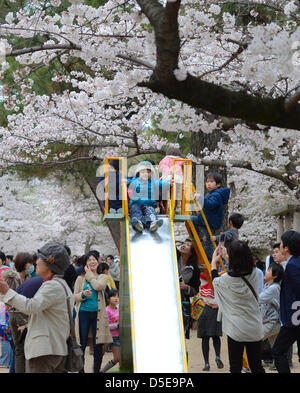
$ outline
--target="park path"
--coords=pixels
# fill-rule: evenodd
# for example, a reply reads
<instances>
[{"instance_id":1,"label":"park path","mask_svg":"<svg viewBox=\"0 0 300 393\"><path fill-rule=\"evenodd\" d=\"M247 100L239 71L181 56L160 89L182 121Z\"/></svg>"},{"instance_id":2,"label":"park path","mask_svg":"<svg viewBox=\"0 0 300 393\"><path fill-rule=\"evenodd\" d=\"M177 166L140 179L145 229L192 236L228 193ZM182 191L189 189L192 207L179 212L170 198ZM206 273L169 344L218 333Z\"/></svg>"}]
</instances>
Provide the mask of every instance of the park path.
<instances>
[{"instance_id":1,"label":"park path","mask_svg":"<svg viewBox=\"0 0 300 393\"><path fill-rule=\"evenodd\" d=\"M210 347L210 372L204 372L202 371L204 364L201 347L201 339L197 339L197 330L193 329L191 331L191 336L190 340L187 340L188 360L188 367L189 373L228 373L229 369L227 349L227 343L226 336L221 336L221 358L224 365L224 369L218 369L215 362L215 354L211 340ZM300 364L298 361L298 356L294 345L293 358L293 367L291 370L292 373L300 373ZM86 366L85 368L87 373L92 372L93 357L89 354L89 350L87 348L86 353ZM112 358L112 352L106 352L103 358L103 365ZM8 368L0 368L0 373L8 373ZM270 371L267 366L264 370L268 373L278 373L275 371ZM119 366L115 366L111 371L117 371L118 367ZM159 354L159 347L158 352Z\"/></svg>"}]
</instances>

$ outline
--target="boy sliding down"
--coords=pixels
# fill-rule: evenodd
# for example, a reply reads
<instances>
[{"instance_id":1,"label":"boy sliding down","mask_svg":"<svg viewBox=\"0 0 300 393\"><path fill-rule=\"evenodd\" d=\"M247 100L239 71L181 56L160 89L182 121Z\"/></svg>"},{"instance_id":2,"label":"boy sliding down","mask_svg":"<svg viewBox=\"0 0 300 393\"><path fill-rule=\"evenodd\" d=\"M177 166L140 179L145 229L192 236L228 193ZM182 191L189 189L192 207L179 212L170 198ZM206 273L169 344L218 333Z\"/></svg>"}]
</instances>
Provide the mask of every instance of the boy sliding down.
<instances>
[{"instance_id":1,"label":"boy sliding down","mask_svg":"<svg viewBox=\"0 0 300 393\"><path fill-rule=\"evenodd\" d=\"M129 189L132 193L129 204L131 221L133 228L142 234L144 228L149 228L150 232L155 232L163 223L163 219L158 219L155 210L156 202L159 198L159 190L162 189L164 195L169 188L172 181L168 180L164 181L160 181L152 177L154 175L155 171L151 163L147 161L143 161L137 166L136 173L136 178L128 179Z\"/></svg>"}]
</instances>

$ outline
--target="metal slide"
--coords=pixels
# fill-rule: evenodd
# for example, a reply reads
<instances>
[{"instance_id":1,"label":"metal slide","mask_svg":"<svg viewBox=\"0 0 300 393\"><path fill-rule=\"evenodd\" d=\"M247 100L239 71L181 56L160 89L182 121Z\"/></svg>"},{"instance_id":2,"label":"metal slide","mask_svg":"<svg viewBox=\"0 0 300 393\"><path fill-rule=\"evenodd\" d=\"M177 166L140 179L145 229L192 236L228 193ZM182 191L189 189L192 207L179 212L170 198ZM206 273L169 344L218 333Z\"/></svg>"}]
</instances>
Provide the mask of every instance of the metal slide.
<instances>
[{"instance_id":1,"label":"metal slide","mask_svg":"<svg viewBox=\"0 0 300 393\"><path fill-rule=\"evenodd\" d=\"M120 334L123 345L121 365L125 369L140 373L180 373L187 372L187 362L182 317L181 303L176 253L173 229L173 224L167 216L158 216L163 219L163 224L156 233L150 233L147 229L141 234L132 229L127 219L122 224L122 244L121 275L122 285L120 293L120 312L122 319L120 324L123 328Z\"/></svg>"}]
</instances>

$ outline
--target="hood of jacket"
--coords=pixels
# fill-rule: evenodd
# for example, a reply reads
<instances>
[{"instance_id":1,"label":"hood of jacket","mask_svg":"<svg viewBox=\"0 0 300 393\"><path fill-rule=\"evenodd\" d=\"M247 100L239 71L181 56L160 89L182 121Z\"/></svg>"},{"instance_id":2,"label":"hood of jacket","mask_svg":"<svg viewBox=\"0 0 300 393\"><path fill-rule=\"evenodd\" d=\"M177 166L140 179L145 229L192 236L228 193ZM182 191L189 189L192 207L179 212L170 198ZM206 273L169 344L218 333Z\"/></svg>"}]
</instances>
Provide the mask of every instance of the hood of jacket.
<instances>
[{"instance_id":1,"label":"hood of jacket","mask_svg":"<svg viewBox=\"0 0 300 393\"><path fill-rule=\"evenodd\" d=\"M230 188L226 187L222 188L219 188L215 190L214 190L211 192L217 193L221 196L223 203L223 205L228 203L229 198L230 194Z\"/></svg>"},{"instance_id":2,"label":"hood of jacket","mask_svg":"<svg viewBox=\"0 0 300 393\"><path fill-rule=\"evenodd\" d=\"M137 166L135 172L135 176L139 176L138 175L141 170L147 169L145 170L150 170L153 176L155 173L155 169L151 163L147 161L141 161Z\"/></svg>"}]
</instances>

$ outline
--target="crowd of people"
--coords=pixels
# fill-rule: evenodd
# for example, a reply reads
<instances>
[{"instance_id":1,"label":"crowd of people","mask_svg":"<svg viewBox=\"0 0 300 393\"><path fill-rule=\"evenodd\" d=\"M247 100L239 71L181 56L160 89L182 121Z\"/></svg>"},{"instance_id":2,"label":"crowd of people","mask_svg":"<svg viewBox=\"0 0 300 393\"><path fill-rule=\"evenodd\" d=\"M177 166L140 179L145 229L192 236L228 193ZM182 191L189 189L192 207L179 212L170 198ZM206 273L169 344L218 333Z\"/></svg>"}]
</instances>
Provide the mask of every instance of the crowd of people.
<instances>
[{"instance_id":1,"label":"crowd of people","mask_svg":"<svg viewBox=\"0 0 300 393\"><path fill-rule=\"evenodd\" d=\"M192 317L192 299L197 297L204 303L196 317L198 325L197 335L202 341L202 350L205 366L203 371L210 371L209 354L209 344L212 339L217 367L222 368L220 336L224 333L227 337L230 373L240 373L244 368L254 373L264 373L262 344L268 342L271 349L271 366L279 372L290 373L291 361L291 349L294 342L300 343L300 233L292 230L284 232L279 243L275 244L272 253L263 265L254 257L247 243L239 239L239 230L246 219L239 211L229 215L228 229L220 234L224 208L230 198L230 189L222 186L222 177L217 173L208 173L206 177L207 192L202 202L203 214L192 215L191 219L211 266L209 278L199 263L195 247L195 239L186 239L177 250L177 260L185 337L189 340ZM93 373L106 372L120 361L119 315L118 298L120 268L118 258L111 255L102 258L97 250L92 250L81 256L72 256L69 247L50 242L46 244L33 255L26 253L18 253L15 258L0 253L0 292L2 296L1 327L2 344L8 342L13 353L9 372L64 372L64 363L67 352L66 340L69 334L69 323L65 289L72 301L73 317L83 352L90 346L93 354ZM115 188L109 203L110 214L118 214L123 210L119 192L121 183L128 185L130 219L133 229L140 234L146 229L152 233L158 231L163 223L157 214L164 212L164 194L168 195L170 185L182 185L182 161L176 166L170 164L180 154L170 150L160 164L163 174L160 180L153 179L154 163L146 159L138 165L132 178L122 179L114 174L120 169L114 160L110 163L109 190ZM109 346L114 358L102 366L103 355ZM198 199L199 195L194 193L193 198ZM220 260L224 268L221 273ZM177 176L172 177L174 168ZM2 346L2 355L6 352Z\"/></svg>"},{"instance_id":2,"label":"crowd of people","mask_svg":"<svg viewBox=\"0 0 300 393\"><path fill-rule=\"evenodd\" d=\"M2 294L0 327L1 345L0 366L9 368L9 373L64 372L64 360L67 353L66 341L69 334L69 324L66 298L62 287L58 284L59 280L66 287L73 305L73 322L76 328L83 353L88 345L93 353L93 372L106 372L120 361L120 356L118 292L119 288L119 258L113 255L101 256L97 250L92 250L79 257L75 255L71 256L70 247L48 242L35 254L20 252L14 257L7 258L3 252L0 253L0 276L3 288ZM108 350L113 352L113 359L106 364L102 365L103 353ZM84 367L80 372L85 372Z\"/></svg>"}]
</instances>

